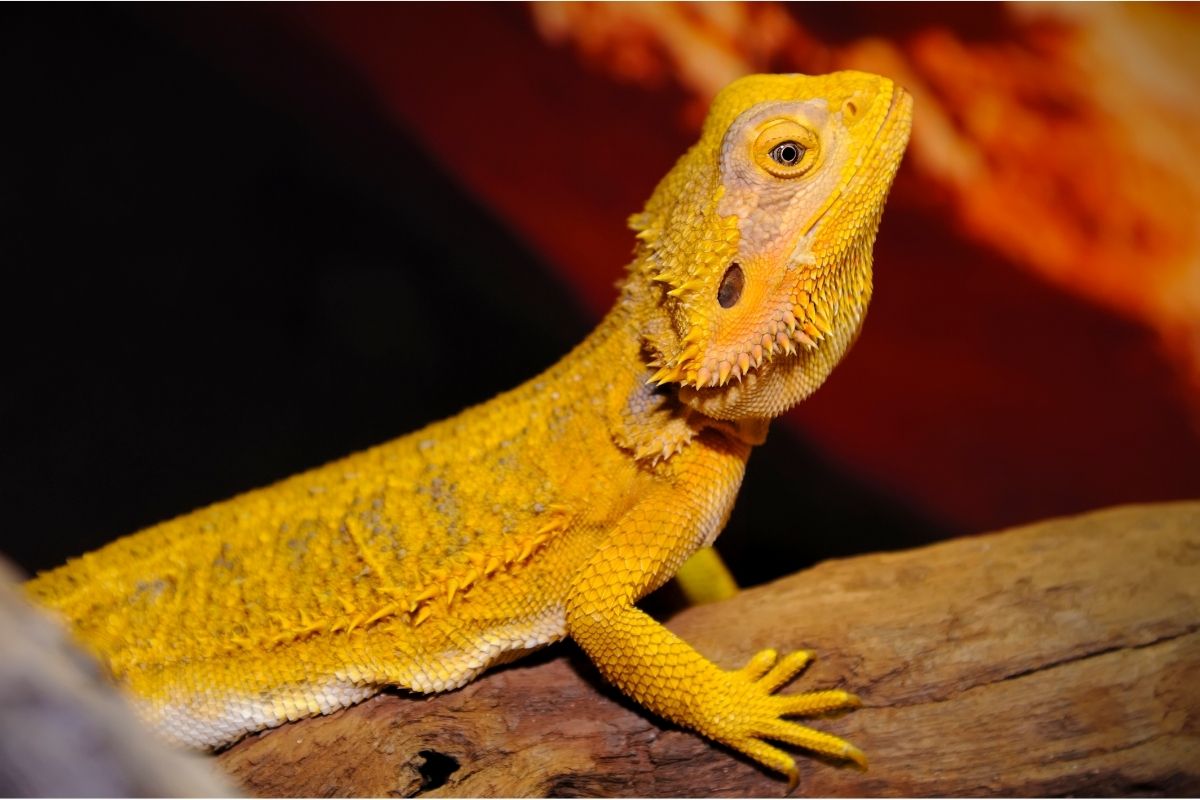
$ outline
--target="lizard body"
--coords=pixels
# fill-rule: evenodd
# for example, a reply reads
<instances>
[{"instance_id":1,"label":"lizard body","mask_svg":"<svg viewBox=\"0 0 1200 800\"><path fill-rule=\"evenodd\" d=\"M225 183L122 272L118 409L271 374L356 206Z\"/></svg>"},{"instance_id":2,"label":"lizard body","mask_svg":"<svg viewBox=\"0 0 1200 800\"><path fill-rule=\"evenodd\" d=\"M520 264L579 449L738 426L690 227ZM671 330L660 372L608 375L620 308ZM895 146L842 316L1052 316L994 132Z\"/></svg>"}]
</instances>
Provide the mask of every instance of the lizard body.
<instances>
[{"instance_id":1,"label":"lizard body","mask_svg":"<svg viewBox=\"0 0 1200 800\"><path fill-rule=\"evenodd\" d=\"M818 388L858 334L871 290L871 252L883 204L907 142L912 100L888 79L846 71L826 76L751 76L733 83L715 99L699 140L660 183L642 213L630 218L639 243L614 309L586 340L551 369L507 393L402 438L123 538L29 581L30 596L65 615L80 640L106 663L150 722L173 741L202 748L220 747L251 731L347 706L391 685L427 693L460 687L489 666L570 635L613 683L644 706L794 777L795 761L768 738L859 761L862 754L847 743L783 718L855 705L846 691L774 695L803 666L809 655L760 652L742 670L722 671L633 605L669 578L692 552L716 539L732 507L749 453L765 436L768 422Z\"/></svg>"}]
</instances>

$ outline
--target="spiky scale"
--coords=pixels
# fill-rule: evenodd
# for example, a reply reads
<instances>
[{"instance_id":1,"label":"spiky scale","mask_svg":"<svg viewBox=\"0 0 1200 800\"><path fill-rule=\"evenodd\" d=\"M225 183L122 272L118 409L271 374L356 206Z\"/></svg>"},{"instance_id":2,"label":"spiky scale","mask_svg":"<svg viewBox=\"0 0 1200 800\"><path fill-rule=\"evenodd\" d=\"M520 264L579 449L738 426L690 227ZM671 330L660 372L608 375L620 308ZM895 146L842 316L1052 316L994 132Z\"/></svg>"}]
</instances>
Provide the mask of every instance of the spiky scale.
<instances>
[{"instance_id":1,"label":"spiky scale","mask_svg":"<svg viewBox=\"0 0 1200 800\"><path fill-rule=\"evenodd\" d=\"M718 372L717 385L722 385L728 382L732 368L732 364L728 361L722 360L718 366Z\"/></svg>"}]
</instances>

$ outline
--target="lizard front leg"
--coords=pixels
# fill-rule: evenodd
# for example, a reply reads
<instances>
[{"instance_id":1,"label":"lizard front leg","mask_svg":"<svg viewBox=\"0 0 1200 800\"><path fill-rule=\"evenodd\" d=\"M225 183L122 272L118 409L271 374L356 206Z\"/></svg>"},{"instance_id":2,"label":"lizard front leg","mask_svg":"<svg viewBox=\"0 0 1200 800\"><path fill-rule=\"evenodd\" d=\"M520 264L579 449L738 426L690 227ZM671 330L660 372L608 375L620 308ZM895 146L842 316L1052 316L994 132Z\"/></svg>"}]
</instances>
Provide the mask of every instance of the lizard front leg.
<instances>
[{"instance_id":1,"label":"lizard front leg","mask_svg":"<svg viewBox=\"0 0 1200 800\"><path fill-rule=\"evenodd\" d=\"M775 691L790 681L812 657L802 650L779 658L774 650L759 651L741 670L723 670L699 654L692 647L634 606L634 600L663 581L683 560L694 543L680 528L694 530L704 510L683 508L678 492L663 491L644 499L625 516L577 576L567 600L567 630L610 682L653 712L741 752L764 765L787 775L794 784L798 775L793 757L766 740L783 742L865 765L865 757L853 744L785 719L790 716L815 714L859 705L855 695L839 690L776 696Z\"/></svg>"}]
</instances>

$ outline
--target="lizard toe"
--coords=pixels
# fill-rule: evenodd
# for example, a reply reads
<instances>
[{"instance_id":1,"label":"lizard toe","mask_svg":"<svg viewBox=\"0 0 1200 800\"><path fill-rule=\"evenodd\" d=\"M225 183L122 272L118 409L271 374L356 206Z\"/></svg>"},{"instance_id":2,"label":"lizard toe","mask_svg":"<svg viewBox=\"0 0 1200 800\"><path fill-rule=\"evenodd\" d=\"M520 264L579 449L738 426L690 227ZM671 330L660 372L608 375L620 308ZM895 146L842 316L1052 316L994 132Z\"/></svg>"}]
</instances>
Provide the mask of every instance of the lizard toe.
<instances>
[{"instance_id":1,"label":"lizard toe","mask_svg":"<svg viewBox=\"0 0 1200 800\"><path fill-rule=\"evenodd\" d=\"M765 673L758 682L767 692L773 692L789 682L811 662L813 655L812 651L800 650L791 653L779 659L770 670Z\"/></svg>"},{"instance_id":2,"label":"lizard toe","mask_svg":"<svg viewBox=\"0 0 1200 800\"><path fill-rule=\"evenodd\" d=\"M776 650L767 648L755 654L740 671L745 678L752 682L757 682L777 665L778 655Z\"/></svg>"},{"instance_id":3,"label":"lizard toe","mask_svg":"<svg viewBox=\"0 0 1200 800\"><path fill-rule=\"evenodd\" d=\"M865 754L855 746L838 737L787 720L774 720L764 726L761 734L764 738L779 741L825 755L852 761L865 769L867 763Z\"/></svg>"},{"instance_id":4,"label":"lizard toe","mask_svg":"<svg viewBox=\"0 0 1200 800\"><path fill-rule=\"evenodd\" d=\"M794 758L786 752L760 739L748 737L742 740L729 743L732 748L739 751L758 763L772 770L787 776L789 780L789 790L794 789L798 782L798 770Z\"/></svg>"},{"instance_id":5,"label":"lizard toe","mask_svg":"<svg viewBox=\"0 0 1200 800\"><path fill-rule=\"evenodd\" d=\"M855 694L841 690L828 690L790 695L780 695L775 698L780 716L815 715L843 709L856 708L861 706L861 701Z\"/></svg>"}]
</instances>

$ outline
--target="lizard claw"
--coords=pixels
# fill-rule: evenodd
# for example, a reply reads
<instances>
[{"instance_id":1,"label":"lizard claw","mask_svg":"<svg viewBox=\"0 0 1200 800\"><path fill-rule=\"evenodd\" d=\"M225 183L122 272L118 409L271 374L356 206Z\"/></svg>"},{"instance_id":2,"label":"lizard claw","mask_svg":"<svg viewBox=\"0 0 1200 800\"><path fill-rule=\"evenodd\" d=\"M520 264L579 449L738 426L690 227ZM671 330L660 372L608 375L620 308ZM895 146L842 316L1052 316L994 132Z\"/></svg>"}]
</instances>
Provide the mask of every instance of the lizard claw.
<instances>
[{"instance_id":1,"label":"lizard claw","mask_svg":"<svg viewBox=\"0 0 1200 800\"><path fill-rule=\"evenodd\" d=\"M792 680L814 658L810 651L796 651L781 657L772 649L758 652L742 669L726 673L729 681L727 703L714 720L713 729L705 732L763 765L788 776L789 790L794 789L798 780L798 771L793 757L766 741L782 742L828 756L849 760L866 769L866 756L855 746L835 736L805 726L784 718L789 716L821 714L836 710L861 706L857 696L842 690L830 690L778 696L774 692Z\"/></svg>"}]
</instances>

